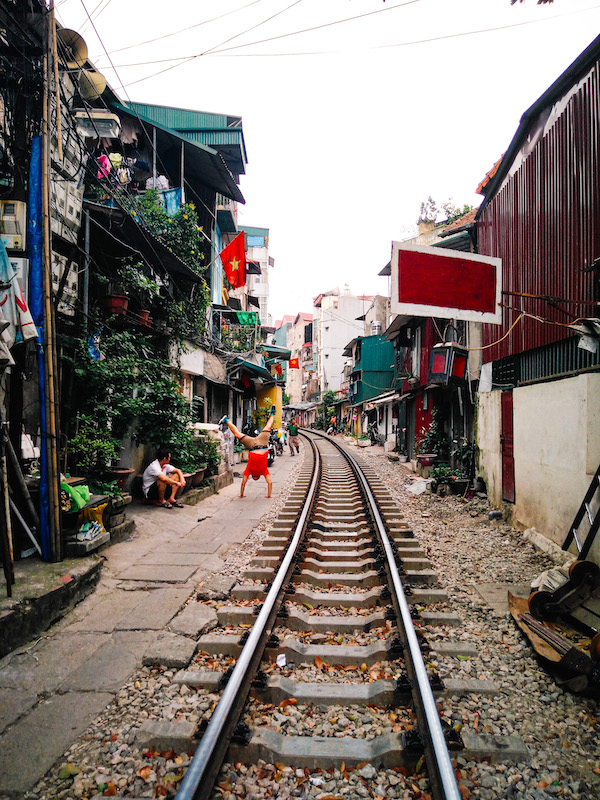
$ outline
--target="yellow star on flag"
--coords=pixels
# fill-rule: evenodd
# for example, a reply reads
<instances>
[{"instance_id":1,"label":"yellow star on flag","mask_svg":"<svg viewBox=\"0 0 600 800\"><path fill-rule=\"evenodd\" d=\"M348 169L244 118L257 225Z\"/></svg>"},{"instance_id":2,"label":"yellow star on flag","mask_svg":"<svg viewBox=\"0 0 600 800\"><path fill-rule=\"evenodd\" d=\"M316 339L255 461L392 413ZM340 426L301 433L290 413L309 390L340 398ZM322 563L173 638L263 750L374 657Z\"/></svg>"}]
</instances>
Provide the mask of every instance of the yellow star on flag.
<instances>
[{"instance_id":1,"label":"yellow star on flag","mask_svg":"<svg viewBox=\"0 0 600 800\"><path fill-rule=\"evenodd\" d=\"M238 269L239 271L240 260L234 257L230 262L229 262L232 269L237 271Z\"/></svg>"}]
</instances>

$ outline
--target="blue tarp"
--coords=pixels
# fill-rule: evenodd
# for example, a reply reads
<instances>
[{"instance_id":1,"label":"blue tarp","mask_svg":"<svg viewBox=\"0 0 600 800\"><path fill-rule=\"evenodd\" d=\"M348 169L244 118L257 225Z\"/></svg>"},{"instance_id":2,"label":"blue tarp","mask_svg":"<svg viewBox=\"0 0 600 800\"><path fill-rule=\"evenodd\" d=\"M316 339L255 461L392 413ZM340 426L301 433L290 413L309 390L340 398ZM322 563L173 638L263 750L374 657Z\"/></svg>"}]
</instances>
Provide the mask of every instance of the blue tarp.
<instances>
[{"instance_id":1,"label":"blue tarp","mask_svg":"<svg viewBox=\"0 0 600 800\"><path fill-rule=\"evenodd\" d=\"M41 443L40 452L40 529L42 556L48 562L52 557L50 541L49 518L49 479L47 465L47 445L46 434L47 426L45 396L46 392L45 384L43 344L43 265L42 167L42 138L36 135L33 139L29 175L29 188L27 234L28 253L30 264L29 304L31 313L38 330L38 368L39 378Z\"/></svg>"}]
</instances>

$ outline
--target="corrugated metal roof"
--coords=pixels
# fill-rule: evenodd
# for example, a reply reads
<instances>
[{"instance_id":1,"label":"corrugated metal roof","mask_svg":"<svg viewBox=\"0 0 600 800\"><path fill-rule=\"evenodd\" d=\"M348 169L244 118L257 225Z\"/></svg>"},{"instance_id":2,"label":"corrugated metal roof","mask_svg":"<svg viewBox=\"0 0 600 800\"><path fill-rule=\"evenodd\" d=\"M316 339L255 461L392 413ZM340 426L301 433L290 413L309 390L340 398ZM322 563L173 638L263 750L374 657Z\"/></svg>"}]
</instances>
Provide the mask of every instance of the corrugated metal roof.
<instances>
[{"instance_id":1,"label":"corrugated metal roof","mask_svg":"<svg viewBox=\"0 0 600 800\"><path fill-rule=\"evenodd\" d=\"M236 175L244 174L247 158L241 117L142 103L128 103L141 115L149 118L158 124L176 131L191 141L210 146L222 154L232 172Z\"/></svg>"},{"instance_id":2,"label":"corrugated metal roof","mask_svg":"<svg viewBox=\"0 0 600 800\"><path fill-rule=\"evenodd\" d=\"M245 203L243 196L222 154L209 146L198 142L194 142L174 129L164 125L154 118L148 117L136 108L134 104L123 105L119 103L113 103L111 107L138 119L151 125L157 130L159 151L163 144L165 153L169 138L175 138L184 142L185 152L186 174L190 182L196 181L212 187L218 192L241 203Z\"/></svg>"}]
</instances>

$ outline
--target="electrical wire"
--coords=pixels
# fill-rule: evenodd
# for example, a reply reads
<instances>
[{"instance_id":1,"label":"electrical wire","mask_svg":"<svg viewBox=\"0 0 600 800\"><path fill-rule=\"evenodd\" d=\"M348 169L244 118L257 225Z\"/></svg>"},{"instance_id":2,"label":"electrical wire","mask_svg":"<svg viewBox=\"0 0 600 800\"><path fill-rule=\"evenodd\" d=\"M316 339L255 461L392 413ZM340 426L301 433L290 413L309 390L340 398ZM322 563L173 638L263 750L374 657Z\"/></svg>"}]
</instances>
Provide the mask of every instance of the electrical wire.
<instances>
[{"instance_id":1,"label":"electrical wire","mask_svg":"<svg viewBox=\"0 0 600 800\"><path fill-rule=\"evenodd\" d=\"M252 53L232 54L231 51L313 31L325 27L360 18L352 17L347 19L281 35L220 50L214 50L207 53L203 52L185 57L181 57L120 65L120 68L170 62L176 60L180 62L143 78L131 82L125 85L131 86L175 68L204 55L217 55L226 54L231 57L285 57L323 55L333 55L344 51L334 50L308 51L304 52ZM384 49L414 46L449 39L482 34L546 22L598 9L600 5L596 5L591 7L548 17L500 26L461 32L416 40L362 48L363 52L374 51ZM393 6L380 11L393 10L402 6ZM407 5L421 0L411 0L401 5ZM368 12L372 14L381 12ZM352 52L357 52L355 47Z\"/></svg>"},{"instance_id":2,"label":"electrical wire","mask_svg":"<svg viewBox=\"0 0 600 800\"><path fill-rule=\"evenodd\" d=\"M189 25L182 29L153 38L149 40L113 50L113 54L140 47L166 39L182 33L187 33L188 31L208 24L234 14L251 6L265 0L254 0L238 8L219 15L195 24Z\"/></svg>"},{"instance_id":3,"label":"electrical wire","mask_svg":"<svg viewBox=\"0 0 600 800\"><path fill-rule=\"evenodd\" d=\"M215 51L211 51L213 55L219 53L227 52L244 47L310 32L330 27L388 11L395 10L399 8L421 2L421 0L408 0L396 6L390 6L385 8L359 15L323 24L306 29L283 34L243 45L238 45L234 47ZM186 57L181 63L171 66L138 80L128 83L127 86L131 86L144 81L182 65L205 55L205 52L202 52ZM120 87L124 88L123 83Z\"/></svg>"},{"instance_id":4,"label":"electrical wire","mask_svg":"<svg viewBox=\"0 0 600 800\"><path fill-rule=\"evenodd\" d=\"M471 351L479 351L487 349L496 345L500 343L508 337L511 332L515 327L520 320L526 315L522 311L512 324L506 333L499 339L489 344L478 347L468 347L464 349Z\"/></svg>"},{"instance_id":5,"label":"electrical wire","mask_svg":"<svg viewBox=\"0 0 600 800\"><path fill-rule=\"evenodd\" d=\"M256 29L286 12L303 1L304 0L295 0L290 5L251 27L230 37L219 44L205 51L203 55L207 55L223 45L240 37L251 31Z\"/></svg>"}]
</instances>

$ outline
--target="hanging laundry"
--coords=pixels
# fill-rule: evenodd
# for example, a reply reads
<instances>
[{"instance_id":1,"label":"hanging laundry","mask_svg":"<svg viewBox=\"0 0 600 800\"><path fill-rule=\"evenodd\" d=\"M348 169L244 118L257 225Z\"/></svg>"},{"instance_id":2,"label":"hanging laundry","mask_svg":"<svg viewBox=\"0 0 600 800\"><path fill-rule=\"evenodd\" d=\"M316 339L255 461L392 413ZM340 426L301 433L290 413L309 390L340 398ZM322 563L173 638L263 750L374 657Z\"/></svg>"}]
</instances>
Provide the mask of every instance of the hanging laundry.
<instances>
[{"instance_id":1,"label":"hanging laundry","mask_svg":"<svg viewBox=\"0 0 600 800\"><path fill-rule=\"evenodd\" d=\"M108 157L110 161L112 168L116 170L121 166L123 158L122 154L118 152L111 152Z\"/></svg>"},{"instance_id":2,"label":"hanging laundry","mask_svg":"<svg viewBox=\"0 0 600 800\"><path fill-rule=\"evenodd\" d=\"M133 171L128 167L124 167L122 166L117 169L116 177L117 175L117 180L120 185L126 185L130 183L133 177Z\"/></svg>"},{"instance_id":3,"label":"hanging laundry","mask_svg":"<svg viewBox=\"0 0 600 800\"><path fill-rule=\"evenodd\" d=\"M111 164L109 158L104 154L100 154L96 160L99 166L99 169L97 173L97 178L101 180L108 177L111 170Z\"/></svg>"},{"instance_id":4,"label":"hanging laundry","mask_svg":"<svg viewBox=\"0 0 600 800\"><path fill-rule=\"evenodd\" d=\"M37 330L17 278L17 269L10 263L4 243L0 241L0 310L2 319L0 323L1 339L8 348L12 347L16 341L23 341L37 337Z\"/></svg>"},{"instance_id":5,"label":"hanging laundry","mask_svg":"<svg viewBox=\"0 0 600 800\"><path fill-rule=\"evenodd\" d=\"M149 189L155 188L161 191L165 191L169 189L169 182L166 176L162 175L157 175L159 176L155 179L151 177L146 180L146 188Z\"/></svg>"},{"instance_id":6,"label":"hanging laundry","mask_svg":"<svg viewBox=\"0 0 600 800\"><path fill-rule=\"evenodd\" d=\"M91 335L88 340L88 352L90 356L93 360L100 361L105 359L105 357L100 350L100 335L103 329L103 325Z\"/></svg>"}]
</instances>

